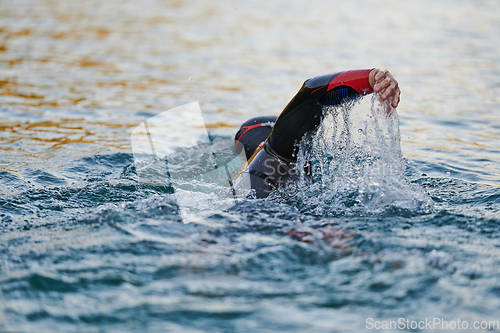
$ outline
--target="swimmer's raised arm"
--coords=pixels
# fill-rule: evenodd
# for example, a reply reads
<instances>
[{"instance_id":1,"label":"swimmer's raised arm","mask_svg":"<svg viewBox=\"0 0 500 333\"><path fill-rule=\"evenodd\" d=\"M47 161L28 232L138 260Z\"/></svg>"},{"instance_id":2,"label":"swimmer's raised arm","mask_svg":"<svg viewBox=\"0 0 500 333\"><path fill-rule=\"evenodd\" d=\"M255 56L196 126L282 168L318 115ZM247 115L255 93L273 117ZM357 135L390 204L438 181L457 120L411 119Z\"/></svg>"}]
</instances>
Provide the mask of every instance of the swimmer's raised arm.
<instances>
[{"instance_id":1,"label":"swimmer's raised arm","mask_svg":"<svg viewBox=\"0 0 500 333\"><path fill-rule=\"evenodd\" d=\"M264 198L281 185L286 184L292 173L294 163L297 159L300 143L306 136L314 134L320 125L324 115L324 106L336 106L360 96L372 93L380 93L380 98L386 102L388 114L392 110L388 103L389 101L395 109L400 101L400 90L397 82L389 71L377 69L360 69L319 76L306 80L300 89L274 122L273 130L264 143L265 135L255 140L252 147L261 147L246 153L251 156L248 163L245 167L249 175L251 186L257 198ZM249 131L263 128L262 120L252 119L258 123L247 125L241 128L236 137L236 141L243 142L242 138L249 138Z\"/></svg>"},{"instance_id":2,"label":"swimmer's raised arm","mask_svg":"<svg viewBox=\"0 0 500 333\"><path fill-rule=\"evenodd\" d=\"M345 101L360 95L365 95L373 92L381 93L381 99L385 101L392 97L392 106L397 108L400 98L400 92L398 83L389 71L377 69L360 69L319 76L306 80L301 88L295 96L288 104L277 119L272 132L267 141L276 154L285 159L294 159L298 144L305 134L315 132L319 126L323 117L323 107L339 105ZM387 112L391 112L389 106Z\"/></svg>"},{"instance_id":3,"label":"swimmer's raised arm","mask_svg":"<svg viewBox=\"0 0 500 333\"><path fill-rule=\"evenodd\" d=\"M306 80L304 84L304 88L309 88L312 96L319 98L319 102L324 105L332 105L339 104L346 98L355 96L359 94L365 95L373 92L380 93L381 99L384 101L392 97L392 105L395 109L398 106L400 98L400 91L398 83L389 71L375 68L373 69L357 70L353 70L332 74L327 74Z\"/></svg>"}]
</instances>

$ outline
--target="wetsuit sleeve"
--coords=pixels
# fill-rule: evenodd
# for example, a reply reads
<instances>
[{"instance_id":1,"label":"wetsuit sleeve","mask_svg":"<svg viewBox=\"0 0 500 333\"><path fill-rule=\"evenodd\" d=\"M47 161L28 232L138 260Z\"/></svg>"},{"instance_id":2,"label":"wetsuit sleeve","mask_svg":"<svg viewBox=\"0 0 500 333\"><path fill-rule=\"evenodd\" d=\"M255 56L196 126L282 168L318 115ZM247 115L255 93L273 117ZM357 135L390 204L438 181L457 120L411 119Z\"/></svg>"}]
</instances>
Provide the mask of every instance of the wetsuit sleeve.
<instances>
[{"instance_id":1,"label":"wetsuit sleeve","mask_svg":"<svg viewBox=\"0 0 500 333\"><path fill-rule=\"evenodd\" d=\"M347 99L356 97L362 94L367 94L373 92L369 82L369 74L371 69L365 70L355 70L320 76L306 80L300 90L284 109L278 118L272 132L267 141L269 146L273 149L275 153L285 159L292 160L296 160L297 145L306 133L314 133L320 124L323 116L323 106L328 105L338 105Z\"/></svg>"}]
</instances>

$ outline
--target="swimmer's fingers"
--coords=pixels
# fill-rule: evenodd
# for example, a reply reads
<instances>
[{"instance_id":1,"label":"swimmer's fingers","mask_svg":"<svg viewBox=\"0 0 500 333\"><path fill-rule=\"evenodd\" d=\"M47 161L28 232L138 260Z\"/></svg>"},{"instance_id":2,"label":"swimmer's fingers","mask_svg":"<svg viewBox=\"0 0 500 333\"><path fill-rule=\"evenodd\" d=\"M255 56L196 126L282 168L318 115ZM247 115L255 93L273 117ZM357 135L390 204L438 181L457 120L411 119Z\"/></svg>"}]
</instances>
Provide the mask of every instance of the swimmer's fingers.
<instances>
[{"instance_id":1,"label":"swimmer's fingers","mask_svg":"<svg viewBox=\"0 0 500 333\"><path fill-rule=\"evenodd\" d=\"M385 90L381 91L381 99L384 100L385 100L390 97L394 97L397 92L399 89L397 81L393 80L389 81L389 83Z\"/></svg>"},{"instance_id":2,"label":"swimmer's fingers","mask_svg":"<svg viewBox=\"0 0 500 333\"><path fill-rule=\"evenodd\" d=\"M376 73L374 77L375 81L376 82L380 81L386 74L389 71L384 70L376 69Z\"/></svg>"},{"instance_id":3,"label":"swimmer's fingers","mask_svg":"<svg viewBox=\"0 0 500 333\"><path fill-rule=\"evenodd\" d=\"M401 92L398 86L397 88L394 95L392 103L392 105L395 109L396 107L397 109L398 103L399 105Z\"/></svg>"},{"instance_id":4,"label":"swimmer's fingers","mask_svg":"<svg viewBox=\"0 0 500 333\"><path fill-rule=\"evenodd\" d=\"M386 108L386 113L391 116L393 108L394 109L397 108L398 105L400 101L400 95L401 93L398 87L396 90L395 88L393 95L385 100ZM392 105L392 109L391 107Z\"/></svg>"},{"instance_id":5,"label":"swimmer's fingers","mask_svg":"<svg viewBox=\"0 0 500 333\"><path fill-rule=\"evenodd\" d=\"M389 71L385 70L378 69L374 69L372 73L374 73L370 80L370 84L371 84L375 93L379 93L382 100L385 101L391 98L391 105L395 108L399 105L400 97L401 92L397 81L392 75Z\"/></svg>"},{"instance_id":6,"label":"swimmer's fingers","mask_svg":"<svg viewBox=\"0 0 500 333\"><path fill-rule=\"evenodd\" d=\"M381 97L382 100L385 100L392 96L392 105L395 109L398 105L400 100L400 95L401 93L398 82L393 78L392 79L391 84L386 88Z\"/></svg>"},{"instance_id":7,"label":"swimmer's fingers","mask_svg":"<svg viewBox=\"0 0 500 333\"><path fill-rule=\"evenodd\" d=\"M376 82L373 88L373 91L376 93L380 92L386 88L391 84L391 77L393 76L386 75L389 73L385 72L377 81L377 77L379 76L380 72L375 76L375 80Z\"/></svg>"},{"instance_id":8,"label":"swimmer's fingers","mask_svg":"<svg viewBox=\"0 0 500 333\"><path fill-rule=\"evenodd\" d=\"M391 74L387 72L382 79L377 82L374 87L374 92L379 92L381 96L380 96L382 100L386 100L391 96L393 100L392 105L396 108L399 102L400 91L398 83Z\"/></svg>"}]
</instances>

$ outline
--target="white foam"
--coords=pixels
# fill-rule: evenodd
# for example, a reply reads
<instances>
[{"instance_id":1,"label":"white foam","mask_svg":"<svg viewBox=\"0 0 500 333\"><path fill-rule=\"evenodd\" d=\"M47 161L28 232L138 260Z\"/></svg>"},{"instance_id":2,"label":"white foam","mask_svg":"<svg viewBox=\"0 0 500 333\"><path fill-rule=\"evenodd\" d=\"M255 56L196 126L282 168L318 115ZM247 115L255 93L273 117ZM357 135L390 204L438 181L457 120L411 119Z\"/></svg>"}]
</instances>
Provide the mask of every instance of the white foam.
<instances>
[{"instance_id":1,"label":"white foam","mask_svg":"<svg viewBox=\"0 0 500 333\"><path fill-rule=\"evenodd\" d=\"M271 200L296 202L302 210L322 215L365 215L380 214L389 210L403 210L411 212L428 212L433 206L432 200L419 186L410 183L404 176L406 165L402 155L400 144L399 119L396 110L391 107L387 109L386 103L381 101L376 93L371 100L371 105L365 101L354 100L337 107L325 107L324 112L325 118L316 134L302 139L298 155L297 166L302 174L295 186L281 190L270 196ZM312 167L314 183L309 184L303 171L310 163Z\"/></svg>"}]
</instances>

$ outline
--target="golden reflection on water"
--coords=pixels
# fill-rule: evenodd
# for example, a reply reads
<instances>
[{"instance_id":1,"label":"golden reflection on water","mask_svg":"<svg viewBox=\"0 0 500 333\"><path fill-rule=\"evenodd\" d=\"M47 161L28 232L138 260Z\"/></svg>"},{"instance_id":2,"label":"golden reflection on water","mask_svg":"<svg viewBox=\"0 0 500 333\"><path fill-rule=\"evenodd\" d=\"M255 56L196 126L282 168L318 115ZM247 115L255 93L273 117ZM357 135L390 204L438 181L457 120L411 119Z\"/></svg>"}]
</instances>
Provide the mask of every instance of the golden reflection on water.
<instances>
[{"instance_id":1,"label":"golden reflection on water","mask_svg":"<svg viewBox=\"0 0 500 333\"><path fill-rule=\"evenodd\" d=\"M400 108L403 152L406 156L427 159L429 149L437 154L458 153L478 159L498 160L500 129L499 99L500 49L496 41L500 28L497 16L500 4L488 1L482 4L426 1L406 4L390 0L374 3L366 1L354 3L319 1L314 6L300 1L235 3L230 5L222 1L153 1L146 3L111 1L90 1L80 2L19 0L14 2L4 2L0 8L0 116L0 149L2 153L1 169L23 167L29 164L40 167L87 155L117 151L130 152L130 134L133 128L146 118L191 101L200 101L208 129L232 136L240 123L253 116L278 114L306 78L320 74L353 68L388 67L400 81L403 92ZM447 118L463 122L484 120L467 129L434 123L434 119ZM497 161L478 164L497 176L500 172ZM479 165L471 159L471 166Z\"/></svg>"}]
</instances>

